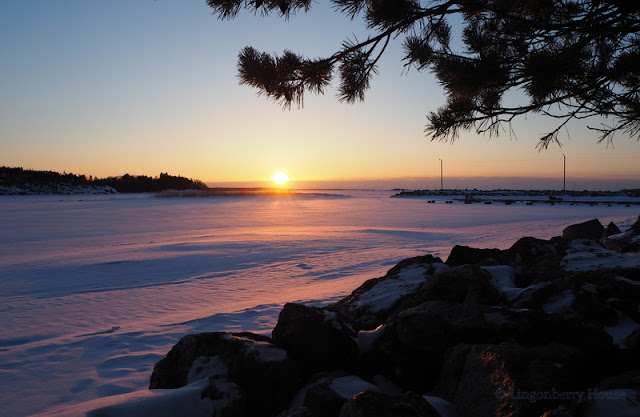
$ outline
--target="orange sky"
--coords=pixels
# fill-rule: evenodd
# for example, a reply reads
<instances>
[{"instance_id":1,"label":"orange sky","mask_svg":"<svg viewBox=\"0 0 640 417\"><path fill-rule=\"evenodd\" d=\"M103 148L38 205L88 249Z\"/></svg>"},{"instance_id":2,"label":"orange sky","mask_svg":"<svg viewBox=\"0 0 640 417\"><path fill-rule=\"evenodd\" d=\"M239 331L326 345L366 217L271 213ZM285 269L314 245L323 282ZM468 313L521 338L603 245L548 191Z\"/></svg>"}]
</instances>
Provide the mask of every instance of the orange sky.
<instances>
[{"instance_id":1,"label":"orange sky","mask_svg":"<svg viewBox=\"0 0 640 417\"><path fill-rule=\"evenodd\" d=\"M107 3L3 2L0 6L0 33L5 41L0 48L5 63L0 81L0 165L70 172L96 176L172 173L209 182L266 181L277 171L285 171L293 180L378 179L439 176L441 158L446 177L557 177L562 175L562 154L566 154L568 178L623 178L640 181L640 142L618 135L614 147L596 143L597 137L583 126L573 125L562 137L564 146L537 152L537 139L552 128L550 121L532 117L515 122L516 140L506 133L495 139L466 132L454 144L429 141L424 135L425 115L444 103L443 93L431 75L403 68L401 44L392 44L363 103L348 105L338 102L333 91L324 96L307 96L303 110L285 111L239 83L236 76L237 52L247 44L272 53L288 48L314 56L330 54L351 33L362 34L362 28L318 3L309 15L293 17L289 22L246 15L228 23L217 20L203 2L134 2L119 0Z\"/></svg>"}]
</instances>

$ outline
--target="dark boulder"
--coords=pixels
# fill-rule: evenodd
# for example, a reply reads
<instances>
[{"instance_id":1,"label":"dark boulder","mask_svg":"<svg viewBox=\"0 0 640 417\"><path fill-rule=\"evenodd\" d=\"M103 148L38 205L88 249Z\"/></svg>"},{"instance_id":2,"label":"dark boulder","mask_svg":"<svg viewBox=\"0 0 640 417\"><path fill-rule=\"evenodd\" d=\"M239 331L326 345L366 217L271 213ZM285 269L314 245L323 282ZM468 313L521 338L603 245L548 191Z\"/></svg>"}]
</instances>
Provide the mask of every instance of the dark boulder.
<instances>
[{"instance_id":1,"label":"dark boulder","mask_svg":"<svg viewBox=\"0 0 640 417\"><path fill-rule=\"evenodd\" d=\"M289 396L293 394L299 384L300 374L298 368L285 351L272 344L268 337L247 333L212 332L188 335L183 337L162 360L155 364L150 380L150 389L178 388L208 377L211 382L205 395L215 399L225 394L225 390L232 391L232 385L239 392L243 399L233 401L246 403L246 413L260 413L276 411L284 406Z\"/></svg>"},{"instance_id":2,"label":"dark boulder","mask_svg":"<svg viewBox=\"0 0 640 417\"><path fill-rule=\"evenodd\" d=\"M498 249L481 249L458 245L455 245L452 249L450 254L447 259L446 264L451 267L469 264L479 264L493 260L492 264L499 263L502 258L502 250Z\"/></svg>"},{"instance_id":3,"label":"dark boulder","mask_svg":"<svg viewBox=\"0 0 640 417\"><path fill-rule=\"evenodd\" d=\"M556 279L564 274L561 264L562 260L566 254L568 244L564 239L556 238L549 240L538 239L530 237L526 237L520 239L508 249L504 251L503 259L503 263L513 266L516 272L514 281L518 287L526 287L536 282L547 281Z\"/></svg>"},{"instance_id":4,"label":"dark boulder","mask_svg":"<svg viewBox=\"0 0 640 417\"><path fill-rule=\"evenodd\" d=\"M611 222L610 222L605 229L605 237L609 237L617 234L622 233L622 232L615 223Z\"/></svg>"},{"instance_id":5,"label":"dark boulder","mask_svg":"<svg viewBox=\"0 0 640 417\"><path fill-rule=\"evenodd\" d=\"M427 301L434 301L438 300L471 305L475 304L492 305L499 303L502 299L502 295L491 282L492 278L490 273L475 265L465 265L451 268L433 276L423 284L413 293L408 296L401 302L394 315L401 311L421 304Z\"/></svg>"},{"instance_id":6,"label":"dark boulder","mask_svg":"<svg viewBox=\"0 0 640 417\"><path fill-rule=\"evenodd\" d=\"M336 417L339 413L343 405L352 397L363 391L381 392L378 387L364 380L357 376L339 372L335 372L330 374L320 374L315 376L309 384L302 389L302 407L307 410L311 417Z\"/></svg>"},{"instance_id":7,"label":"dark boulder","mask_svg":"<svg viewBox=\"0 0 640 417\"><path fill-rule=\"evenodd\" d=\"M593 358L609 353L613 348L612 339L610 335L603 330L601 325L578 318L565 315L547 313L539 309L529 309L505 307L500 306L488 308L483 315L492 329L488 332L495 342L508 341L517 343L523 346L542 346L552 343L557 343L578 348L586 354Z\"/></svg>"},{"instance_id":8,"label":"dark boulder","mask_svg":"<svg viewBox=\"0 0 640 417\"><path fill-rule=\"evenodd\" d=\"M604 235L606 231L598 219L594 219L581 223L568 226L563 230L562 237L566 240L571 241L577 239L587 239L600 240Z\"/></svg>"},{"instance_id":9,"label":"dark boulder","mask_svg":"<svg viewBox=\"0 0 640 417\"><path fill-rule=\"evenodd\" d=\"M529 348L514 344L501 344L499 345L475 345L468 348L461 373L459 364L454 364L457 369L451 372L443 369L443 373L459 373L460 377L453 398L453 403L459 416L482 416L505 415L516 417L538 417L545 412L561 405L569 405L572 401L564 399L549 399L539 402L537 396L555 390L561 392L578 391L584 389L580 374L583 367L587 365L582 356L576 354L575 350L559 345L542 346ZM536 395L532 400L531 395Z\"/></svg>"},{"instance_id":10,"label":"dark boulder","mask_svg":"<svg viewBox=\"0 0 640 417\"><path fill-rule=\"evenodd\" d=\"M432 405L422 397L414 393L408 393L402 396L397 397L370 391L365 391L353 397L343 406L338 417L440 417L440 415Z\"/></svg>"},{"instance_id":11,"label":"dark boulder","mask_svg":"<svg viewBox=\"0 0 640 417\"><path fill-rule=\"evenodd\" d=\"M437 300L425 302L417 306L404 310L398 314L394 322L398 340L404 347L430 353L442 353L446 348L459 343L482 343L487 342L489 326L477 305L467 305L445 301Z\"/></svg>"},{"instance_id":12,"label":"dark boulder","mask_svg":"<svg viewBox=\"0 0 640 417\"><path fill-rule=\"evenodd\" d=\"M352 367L357 355L357 346L355 340L356 333L350 325L335 311L292 303L287 303L280 313L278 321L272 333L273 341L276 345L285 350L296 360L307 374L311 374L324 371L347 370Z\"/></svg>"}]
</instances>

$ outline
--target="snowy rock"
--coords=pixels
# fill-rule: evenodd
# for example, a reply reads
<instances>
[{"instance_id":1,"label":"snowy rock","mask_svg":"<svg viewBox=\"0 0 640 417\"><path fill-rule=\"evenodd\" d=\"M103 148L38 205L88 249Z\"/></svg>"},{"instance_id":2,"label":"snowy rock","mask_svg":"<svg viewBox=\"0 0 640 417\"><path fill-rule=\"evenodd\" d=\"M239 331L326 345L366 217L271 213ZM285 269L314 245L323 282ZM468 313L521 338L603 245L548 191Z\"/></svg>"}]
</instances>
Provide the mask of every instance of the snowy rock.
<instances>
[{"instance_id":1,"label":"snowy rock","mask_svg":"<svg viewBox=\"0 0 640 417\"><path fill-rule=\"evenodd\" d=\"M622 233L622 232L615 223L611 222L610 222L605 229L605 237L608 237Z\"/></svg>"},{"instance_id":2,"label":"snowy rock","mask_svg":"<svg viewBox=\"0 0 640 417\"><path fill-rule=\"evenodd\" d=\"M218 401L215 410L222 415L266 415L265 410L279 417L426 416L455 417L502 415L514 417L598 417L606 415L639 415L637 397L627 393L638 389L640 362L640 254L609 250L606 245L625 235L626 249L640 233L640 222L627 232L600 240L577 238L597 234L599 220L566 228L565 237L548 240L522 238L506 251L455 247L446 265L430 255L401 261L383 277L367 281L346 298L325 308L286 304L273 331L273 339L247 334L210 333L198 336L201 340L180 342L155 368L151 386L181 386L208 381L201 390L204 400ZM581 402L567 396L537 401L539 396L560 392L586 393L591 388L610 395L627 395L614 404L610 398L597 397ZM303 386L296 365L311 380ZM613 414L604 414L608 403Z\"/></svg>"},{"instance_id":3,"label":"snowy rock","mask_svg":"<svg viewBox=\"0 0 640 417\"><path fill-rule=\"evenodd\" d=\"M605 248L622 253L636 253L640 251L640 215L638 219L626 232L610 235L603 239L602 238L602 243Z\"/></svg>"},{"instance_id":4,"label":"snowy rock","mask_svg":"<svg viewBox=\"0 0 640 417\"><path fill-rule=\"evenodd\" d=\"M491 283L492 276L486 271L475 265L465 265L451 268L433 276L422 285L418 289L403 300L398 309L399 311L419 305L426 301L442 300L456 303L493 305L500 302L502 295Z\"/></svg>"},{"instance_id":5,"label":"snowy rock","mask_svg":"<svg viewBox=\"0 0 640 417\"><path fill-rule=\"evenodd\" d=\"M567 240L570 241L577 239L589 239L600 240L604 235L606 231L598 219L593 219L582 223L571 225L565 228L562 233L562 237Z\"/></svg>"},{"instance_id":6,"label":"snowy rock","mask_svg":"<svg viewBox=\"0 0 640 417\"><path fill-rule=\"evenodd\" d=\"M310 417L334 417L338 415L342 407L350 398L359 393L367 390L380 393L380 389L375 385L366 381L359 377L341 372L328 373L316 375L309 384L304 387L296 396L294 403L295 409L305 409Z\"/></svg>"},{"instance_id":7,"label":"snowy rock","mask_svg":"<svg viewBox=\"0 0 640 417\"><path fill-rule=\"evenodd\" d=\"M343 406L338 417L387 417L391 416L396 417L440 417L440 415L434 407L423 397L411 392L399 397L395 397L372 391L365 391L353 397Z\"/></svg>"},{"instance_id":8,"label":"snowy rock","mask_svg":"<svg viewBox=\"0 0 640 417\"><path fill-rule=\"evenodd\" d=\"M621 253L607 249L599 242L594 240L579 239L572 242L569 247L567 255L563 258L562 263L563 268L568 271L585 271L610 268L640 268L640 253Z\"/></svg>"},{"instance_id":9,"label":"snowy rock","mask_svg":"<svg viewBox=\"0 0 640 417\"><path fill-rule=\"evenodd\" d=\"M339 313L320 308L304 306L300 304L289 303L284 306L279 316L278 321L272 333L273 340L276 345L285 350L294 358L307 373L311 374L323 371L344 370L352 367L357 354L356 333L350 325L343 319Z\"/></svg>"},{"instance_id":10,"label":"snowy rock","mask_svg":"<svg viewBox=\"0 0 640 417\"><path fill-rule=\"evenodd\" d=\"M351 322L357 329L372 330L385 322L389 315L403 298L414 291L434 274L446 269L448 267L438 258L429 255L406 259L395 266L383 277L369 280L364 283L349 296L326 308L339 312Z\"/></svg>"},{"instance_id":11,"label":"snowy rock","mask_svg":"<svg viewBox=\"0 0 640 417\"><path fill-rule=\"evenodd\" d=\"M191 382L206 379L211 381L205 395L211 398L233 398L234 410L241 408L248 414L259 411L271 410L275 411L283 407L288 394L293 393L298 386L299 374L298 368L283 350L273 345L269 338L249 333L236 333L214 332L188 335L183 337L162 360L155 364L150 380L150 389L180 388Z\"/></svg>"}]
</instances>

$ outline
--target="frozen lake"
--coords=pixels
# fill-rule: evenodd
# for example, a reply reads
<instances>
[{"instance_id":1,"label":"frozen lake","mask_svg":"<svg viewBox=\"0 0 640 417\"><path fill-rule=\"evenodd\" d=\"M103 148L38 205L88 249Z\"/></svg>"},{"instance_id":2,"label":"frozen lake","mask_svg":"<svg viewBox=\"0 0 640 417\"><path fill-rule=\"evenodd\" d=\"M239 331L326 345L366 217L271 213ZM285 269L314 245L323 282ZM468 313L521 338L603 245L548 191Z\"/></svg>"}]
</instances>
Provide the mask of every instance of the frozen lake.
<instances>
[{"instance_id":1,"label":"frozen lake","mask_svg":"<svg viewBox=\"0 0 640 417\"><path fill-rule=\"evenodd\" d=\"M46 411L64 405L146 388L152 367L183 334L202 331L245 330L269 334L284 303L294 300L319 305L342 298L368 278L378 277L404 258L430 253L445 259L454 244L507 249L522 235L547 239L560 234L565 226L598 217L605 225L612 220L622 228L631 224L638 217L638 206L502 205L427 204L425 199L390 199L391 191L322 191L328 195L264 197L158 198L146 194L106 196L0 196L0 398L4 415L18 417Z\"/></svg>"}]
</instances>

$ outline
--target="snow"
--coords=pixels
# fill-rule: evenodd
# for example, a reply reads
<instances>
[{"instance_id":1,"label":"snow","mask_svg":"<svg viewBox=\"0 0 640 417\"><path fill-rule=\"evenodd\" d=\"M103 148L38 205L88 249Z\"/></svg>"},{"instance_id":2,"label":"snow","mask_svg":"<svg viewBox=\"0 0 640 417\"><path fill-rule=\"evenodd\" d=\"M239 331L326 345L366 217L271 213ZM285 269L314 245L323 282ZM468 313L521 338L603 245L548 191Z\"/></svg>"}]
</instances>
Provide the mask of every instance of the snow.
<instances>
[{"instance_id":1,"label":"snow","mask_svg":"<svg viewBox=\"0 0 640 417\"><path fill-rule=\"evenodd\" d=\"M574 293L572 289L568 289L555 296L547 303L542 306L543 310L548 313L559 314L567 311L575 299Z\"/></svg>"},{"instance_id":2,"label":"snow","mask_svg":"<svg viewBox=\"0 0 640 417\"><path fill-rule=\"evenodd\" d=\"M370 350L372 346L375 342L381 335L384 331L385 327L384 325L379 325L376 329L368 331L364 330L360 330L357 335L357 339L356 339L359 351L362 352L366 352Z\"/></svg>"},{"instance_id":3,"label":"snow","mask_svg":"<svg viewBox=\"0 0 640 417\"><path fill-rule=\"evenodd\" d=\"M589 401L584 412L584 417L609 417L613 416L620 417L637 417L640 406L640 396L637 390L629 389L603 390L591 389L587 393Z\"/></svg>"},{"instance_id":4,"label":"snow","mask_svg":"<svg viewBox=\"0 0 640 417\"><path fill-rule=\"evenodd\" d=\"M640 268L640 253L620 253L604 248L595 240L579 239L571 242L568 249L568 254L563 258L562 263L564 269L568 271L588 271L603 268Z\"/></svg>"},{"instance_id":5,"label":"snow","mask_svg":"<svg viewBox=\"0 0 640 417\"><path fill-rule=\"evenodd\" d=\"M261 341L257 341L247 338L237 336L227 335L226 338L240 340L244 343L245 355L255 358L259 362L281 362L287 360L287 352L284 350L270 343Z\"/></svg>"},{"instance_id":6,"label":"snow","mask_svg":"<svg viewBox=\"0 0 640 417\"><path fill-rule=\"evenodd\" d=\"M425 274L427 269L421 266L412 265L401 270L398 274L397 279L387 279L379 281L368 291L364 293L352 304L351 308L356 309L362 308L372 312L379 312L391 308L395 302L405 295L410 293L427 280Z\"/></svg>"},{"instance_id":7,"label":"snow","mask_svg":"<svg viewBox=\"0 0 640 417\"><path fill-rule=\"evenodd\" d=\"M494 266L480 267L492 275L491 284L497 289L503 293L508 300L513 300L528 288L520 288L516 286L514 282L515 272L512 266L506 265L498 265Z\"/></svg>"},{"instance_id":8,"label":"snow","mask_svg":"<svg viewBox=\"0 0 640 417\"><path fill-rule=\"evenodd\" d=\"M422 397L429 402L436 410L439 413L440 417L455 417L456 415L454 407L450 402L444 399L437 397L425 395Z\"/></svg>"},{"instance_id":9,"label":"snow","mask_svg":"<svg viewBox=\"0 0 640 417\"><path fill-rule=\"evenodd\" d=\"M640 328L640 324L635 321L624 313L617 311L618 320L616 324L611 326L605 326L604 329L612 338L614 344L620 347L626 347L625 340L635 329Z\"/></svg>"},{"instance_id":10,"label":"snow","mask_svg":"<svg viewBox=\"0 0 640 417\"><path fill-rule=\"evenodd\" d=\"M20 417L61 407L88 407L88 400L101 407L121 401L145 402L148 396L189 396L188 391L157 393L146 390L153 367L184 334L207 331L251 331L269 335L285 302L324 305L344 297L368 279L381 276L400 260L429 253L445 259L454 245L508 248L526 232L544 240L561 233L564 227L597 217L605 224L612 220L622 228L637 219L637 208L620 206L500 205L429 204L419 199L391 199L392 191L336 191L354 198L311 196L158 199L146 194L51 196L0 196L0 355L0 398L5 416ZM404 281L410 286L425 280L419 268L401 273ZM268 359L275 351L262 351L255 354Z\"/></svg>"},{"instance_id":11,"label":"snow","mask_svg":"<svg viewBox=\"0 0 640 417\"><path fill-rule=\"evenodd\" d=\"M166 417L172 417L181 415L199 417L207 417L215 415L216 409L221 412L223 401L219 400L214 401L208 398L201 398L201 392L208 386L208 380L204 379L193 384L177 389L143 390L94 400L69 407L57 408L41 414L35 415L41 417L139 417L143 416ZM219 387L229 391L234 387Z\"/></svg>"},{"instance_id":12,"label":"snow","mask_svg":"<svg viewBox=\"0 0 640 417\"><path fill-rule=\"evenodd\" d=\"M229 370L219 356L210 357L198 356L193 362L187 376L187 384L193 383L208 377L221 377L226 375Z\"/></svg>"},{"instance_id":13,"label":"snow","mask_svg":"<svg viewBox=\"0 0 640 417\"><path fill-rule=\"evenodd\" d=\"M624 277L618 276L616 276L615 279L619 281L626 282L632 285L640 285L640 281L635 281Z\"/></svg>"}]
</instances>

